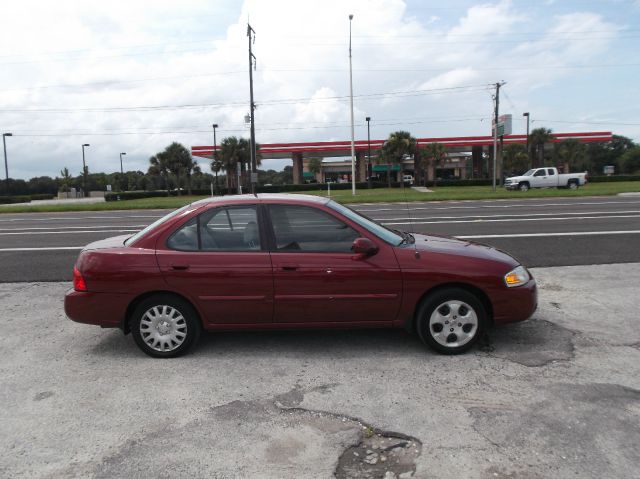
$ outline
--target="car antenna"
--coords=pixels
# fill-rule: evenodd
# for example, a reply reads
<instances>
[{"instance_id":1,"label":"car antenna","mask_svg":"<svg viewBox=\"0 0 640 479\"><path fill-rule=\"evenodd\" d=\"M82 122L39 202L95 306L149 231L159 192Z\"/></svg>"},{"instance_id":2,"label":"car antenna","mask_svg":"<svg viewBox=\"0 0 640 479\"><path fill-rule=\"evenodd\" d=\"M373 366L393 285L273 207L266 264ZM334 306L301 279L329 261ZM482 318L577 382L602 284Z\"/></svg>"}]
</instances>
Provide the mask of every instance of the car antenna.
<instances>
[{"instance_id":1,"label":"car antenna","mask_svg":"<svg viewBox=\"0 0 640 479\"><path fill-rule=\"evenodd\" d=\"M413 231L414 227L410 209L409 207L407 195L404 183L404 179L402 182L402 188L403 196L404 198L410 225L411 231ZM417 247L416 241L414 236L414 255L415 259L420 259L420 253Z\"/></svg>"}]
</instances>

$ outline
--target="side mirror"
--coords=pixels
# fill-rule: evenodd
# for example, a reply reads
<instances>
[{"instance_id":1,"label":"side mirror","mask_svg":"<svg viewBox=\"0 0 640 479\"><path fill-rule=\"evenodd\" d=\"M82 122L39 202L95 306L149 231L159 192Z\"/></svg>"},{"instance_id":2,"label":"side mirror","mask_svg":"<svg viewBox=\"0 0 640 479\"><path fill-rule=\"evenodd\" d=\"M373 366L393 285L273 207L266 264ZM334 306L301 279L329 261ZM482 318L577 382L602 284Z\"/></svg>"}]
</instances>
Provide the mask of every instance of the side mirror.
<instances>
[{"instance_id":1,"label":"side mirror","mask_svg":"<svg viewBox=\"0 0 640 479\"><path fill-rule=\"evenodd\" d=\"M353 259L368 257L374 255L378 252L379 248L368 238L361 237L355 239L352 245L351 250L358 256Z\"/></svg>"}]
</instances>

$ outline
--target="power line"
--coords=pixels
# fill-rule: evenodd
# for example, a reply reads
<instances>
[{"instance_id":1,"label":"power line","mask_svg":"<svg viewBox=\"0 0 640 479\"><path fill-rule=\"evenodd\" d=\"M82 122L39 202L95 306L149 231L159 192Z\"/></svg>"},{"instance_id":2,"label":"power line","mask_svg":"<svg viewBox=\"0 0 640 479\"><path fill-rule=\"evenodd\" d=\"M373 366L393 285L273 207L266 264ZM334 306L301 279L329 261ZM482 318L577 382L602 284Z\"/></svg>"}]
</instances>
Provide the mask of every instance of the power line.
<instances>
[{"instance_id":1,"label":"power line","mask_svg":"<svg viewBox=\"0 0 640 479\"><path fill-rule=\"evenodd\" d=\"M0 109L0 113L5 112L17 112L24 113L33 112L42 113L46 112L55 113L100 112L115 112L146 111L168 110L234 106L244 105L245 101L234 101L236 102L220 103L186 104L178 105L158 105L152 106L85 108L10 108ZM400 97L433 94L479 91L488 88L488 85L472 85L466 86L440 88L365 94L353 96L362 100L383 98L384 97ZM341 96L317 97L306 97L283 99L265 100L259 104L263 105L293 104L303 102L311 103L336 100L341 101L347 100L349 96L345 95Z\"/></svg>"}]
</instances>

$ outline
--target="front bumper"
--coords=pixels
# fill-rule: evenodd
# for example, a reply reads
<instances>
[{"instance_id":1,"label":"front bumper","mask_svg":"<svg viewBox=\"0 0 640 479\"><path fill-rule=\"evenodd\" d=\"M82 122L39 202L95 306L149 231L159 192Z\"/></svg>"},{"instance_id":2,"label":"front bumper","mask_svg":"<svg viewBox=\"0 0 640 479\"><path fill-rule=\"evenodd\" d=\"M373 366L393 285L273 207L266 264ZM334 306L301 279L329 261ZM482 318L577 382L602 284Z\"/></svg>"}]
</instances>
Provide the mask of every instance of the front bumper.
<instances>
[{"instance_id":1,"label":"front bumper","mask_svg":"<svg viewBox=\"0 0 640 479\"><path fill-rule=\"evenodd\" d=\"M124 321L127 309L132 299L130 295L110 293L82 292L71 289L65 295L64 307L66 315L73 321L81 323L97 325L106 328L121 327Z\"/></svg>"},{"instance_id":2,"label":"front bumper","mask_svg":"<svg viewBox=\"0 0 640 479\"><path fill-rule=\"evenodd\" d=\"M536 281L532 278L529 282L521 286L512 288L508 288L499 295L498 300L494 299L493 306L493 318L495 324L503 324L522 321L530 318L537 308L538 300L538 294Z\"/></svg>"}]
</instances>

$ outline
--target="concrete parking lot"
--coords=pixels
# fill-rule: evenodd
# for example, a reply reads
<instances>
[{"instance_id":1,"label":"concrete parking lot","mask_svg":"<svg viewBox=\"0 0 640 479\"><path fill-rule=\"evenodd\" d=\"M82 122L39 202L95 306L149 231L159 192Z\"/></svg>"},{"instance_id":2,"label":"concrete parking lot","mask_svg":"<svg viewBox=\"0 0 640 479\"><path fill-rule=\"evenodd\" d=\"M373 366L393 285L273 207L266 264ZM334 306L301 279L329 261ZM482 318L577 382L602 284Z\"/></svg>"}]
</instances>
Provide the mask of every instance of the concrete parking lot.
<instances>
[{"instance_id":1,"label":"concrete parking lot","mask_svg":"<svg viewBox=\"0 0 640 479\"><path fill-rule=\"evenodd\" d=\"M194 353L176 360L154 360L143 355L129 338L116 331L73 323L65 318L61 302L68 283L0 283L0 306L4 314L0 348L0 477L116 477L311 478L334 477L505 478L629 478L640 477L640 337L637 312L640 263L628 264L540 268L532 270L541 287L539 309L531 321L494 330L470 354L454 357L440 356L423 347L417 338L400 331L224 333L207 335Z\"/></svg>"}]
</instances>

